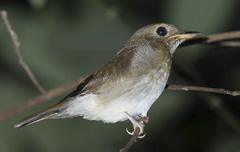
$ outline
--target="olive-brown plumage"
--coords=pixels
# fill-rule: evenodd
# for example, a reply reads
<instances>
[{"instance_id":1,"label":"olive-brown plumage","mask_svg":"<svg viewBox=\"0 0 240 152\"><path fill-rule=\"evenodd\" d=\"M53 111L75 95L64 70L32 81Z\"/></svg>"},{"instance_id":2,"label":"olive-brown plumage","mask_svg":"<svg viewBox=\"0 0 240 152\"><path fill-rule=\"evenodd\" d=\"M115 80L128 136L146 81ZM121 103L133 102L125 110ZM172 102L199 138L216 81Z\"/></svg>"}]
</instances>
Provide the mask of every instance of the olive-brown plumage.
<instances>
[{"instance_id":1,"label":"olive-brown plumage","mask_svg":"<svg viewBox=\"0 0 240 152\"><path fill-rule=\"evenodd\" d=\"M172 61L172 56L178 46L185 40L199 35L199 32L184 32L176 28L175 26L166 24L153 24L139 29L127 42L122 49L118 52L114 58L101 68L96 71L87 78L71 93L56 105L26 118L15 125L14 127L17 128L37 122L41 120L49 119L68 118L82 116L86 119L93 120L101 120L108 123L113 123L131 118L138 119L138 116L147 116L147 113L152 104L158 99L164 89L170 73L170 69ZM134 123L138 123L131 120Z\"/></svg>"}]
</instances>

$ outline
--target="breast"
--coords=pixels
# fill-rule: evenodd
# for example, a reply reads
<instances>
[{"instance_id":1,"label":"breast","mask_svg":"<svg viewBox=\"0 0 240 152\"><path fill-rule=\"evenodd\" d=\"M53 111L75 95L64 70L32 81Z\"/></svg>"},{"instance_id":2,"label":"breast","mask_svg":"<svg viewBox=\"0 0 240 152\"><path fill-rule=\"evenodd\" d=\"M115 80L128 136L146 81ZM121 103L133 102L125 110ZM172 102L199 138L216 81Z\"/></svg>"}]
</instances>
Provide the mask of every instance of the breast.
<instances>
[{"instance_id":1,"label":"breast","mask_svg":"<svg viewBox=\"0 0 240 152\"><path fill-rule=\"evenodd\" d=\"M116 88L112 88L109 92L106 92L100 95L99 94L95 103L95 114L97 111L98 120L103 120L104 122L113 123L119 121L123 121L127 119L123 113L128 112L131 116L136 117L139 115L142 116L147 116L148 111L152 105L158 98L161 94L165 87L167 80L169 76L169 72L166 72L166 69L161 68L159 69L155 69L147 74L141 76L132 80L129 79L128 81L124 80L121 84L116 85ZM170 70L168 65L165 63L167 70Z\"/></svg>"},{"instance_id":2,"label":"breast","mask_svg":"<svg viewBox=\"0 0 240 152\"><path fill-rule=\"evenodd\" d=\"M133 107L136 107L131 109L130 110L129 112L133 114L131 115L136 115L147 116L147 113L150 108L154 102L158 99L165 87L169 76L169 70L170 70L167 66L166 68L162 68L154 71L152 71L152 73L143 77L141 81L139 81L138 86L137 85L135 89L137 89L141 90L139 93L138 97L136 99Z\"/></svg>"}]
</instances>

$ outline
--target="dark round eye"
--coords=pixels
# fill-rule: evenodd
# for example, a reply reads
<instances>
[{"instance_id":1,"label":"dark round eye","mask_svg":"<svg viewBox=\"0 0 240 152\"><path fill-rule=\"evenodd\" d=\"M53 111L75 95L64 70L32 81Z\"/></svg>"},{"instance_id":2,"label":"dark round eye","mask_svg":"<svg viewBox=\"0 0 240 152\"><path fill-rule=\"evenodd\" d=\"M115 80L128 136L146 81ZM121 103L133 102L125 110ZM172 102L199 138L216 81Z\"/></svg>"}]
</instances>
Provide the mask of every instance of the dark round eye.
<instances>
[{"instance_id":1,"label":"dark round eye","mask_svg":"<svg viewBox=\"0 0 240 152\"><path fill-rule=\"evenodd\" d=\"M159 27L156 32L158 35L162 36L166 36L167 34L167 29L164 27Z\"/></svg>"}]
</instances>

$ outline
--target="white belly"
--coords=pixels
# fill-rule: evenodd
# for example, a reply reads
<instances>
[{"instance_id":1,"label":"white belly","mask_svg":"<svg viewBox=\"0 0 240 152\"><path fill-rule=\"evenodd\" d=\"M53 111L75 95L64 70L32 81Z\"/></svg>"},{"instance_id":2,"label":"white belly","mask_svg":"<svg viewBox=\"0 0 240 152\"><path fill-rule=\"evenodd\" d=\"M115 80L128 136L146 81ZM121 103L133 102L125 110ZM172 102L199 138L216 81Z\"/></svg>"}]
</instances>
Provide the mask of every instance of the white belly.
<instances>
[{"instance_id":1,"label":"white belly","mask_svg":"<svg viewBox=\"0 0 240 152\"><path fill-rule=\"evenodd\" d=\"M149 109L152 105L158 98L161 94L165 87L168 76L167 74L163 73L160 78L150 77L145 77L140 81L134 85L131 89L122 94L116 91L120 89L113 90L108 93L105 93L105 96L90 94L78 97L72 101L70 103L68 107L62 115L66 117L70 117L83 116L83 118L91 120L101 120L108 123L114 123L119 121L123 121L127 119L123 113L125 112L129 113L132 117L142 116L146 116ZM114 97L108 98L111 93ZM105 103L104 100L109 100L109 102Z\"/></svg>"}]
</instances>

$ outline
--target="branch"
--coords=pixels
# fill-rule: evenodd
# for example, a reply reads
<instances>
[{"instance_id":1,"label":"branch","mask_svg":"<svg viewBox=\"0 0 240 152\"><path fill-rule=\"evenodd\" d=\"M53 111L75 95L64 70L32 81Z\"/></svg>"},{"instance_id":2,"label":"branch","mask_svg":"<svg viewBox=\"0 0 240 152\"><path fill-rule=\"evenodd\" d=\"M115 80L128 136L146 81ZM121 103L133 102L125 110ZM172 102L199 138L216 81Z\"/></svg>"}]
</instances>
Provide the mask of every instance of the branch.
<instances>
[{"instance_id":1,"label":"branch","mask_svg":"<svg viewBox=\"0 0 240 152\"><path fill-rule=\"evenodd\" d=\"M208 39L203 43L212 43L222 41L228 40L239 39L240 37L240 31L231 31L233 32L228 32L213 34L204 36Z\"/></svg>"},{"instance_id":2,"label":"branch","mask_svg":"<svg viewBox=\"0 0 240 152\"><path fill-rule=\"evenodd\" d=\"M120 151L121 152L127 152L131 147L134 143L135 142L136 142L138 138L142 138L145 137L146 134L142 136L139 137L140 129L139 127L135 127L137 128L135 129L133 134L129 141ZM142 123L143 123L143 128L144 126L146 125L144 124L149 122L149 117L140 117L138 121Z\"/></svg>"},{"instance_id":3,"label":"branch","mask_svg":"<svg viewBox=\"0 0 240 152\"><path fill-rule=\"evenodd\" d=\"M134 143L134 141L135 143L138 137L140 132L140 128L138 127L137 127L134 132L134 133L127 144L119 151L122 152L127 152Z\"/></svg>"},{"instance_id":4,"label":"branch","mask_svg":"<svg viewBox=\"0 0 240 152\"><path fill-rule=\"evenodd\" d=\"M233 31L231 32L218 33L216 34L204 35L200 37L194 38L196 39L191 39L184 42L181 46L186 46L196 44L202 43L203 44L216 44L221 46L234 47L240 47L240 31Z\"/></svg>"},{"instance_id":5,"label":"branch","mask_svg":"<svg viewBox=\"0 0 240 152\"><path fill-rule=\"evenodd\" d=\"M45 94L46 92L46 91L40 84L32 72L29 67L25 62L23 59L21 54L20 51L19 46L20 48L20 42L19 42L17 34L16 34L12 28L10 23L7 17L7 12L5 11L1 11L1 15L4 22L6 26L8 31L10 34L12 40L15 47L15 51L18 59L19 64L21 65L35 86L39 91L41 94Z\"/></svg>"},{"instance_id":6,"label":"branch","mask_svg":"<svg viewBox=\"0 0 240 152\"><path fill-rule=\"evenodd\" d=\"M220 88L211 88L207 87L191 86L175 85L168 85L167 84L166 89L175 90L190 91L198 91L205 92L216 93L229 95L234 96L238 96L240 95L240 91L231 91Z\"/></svg>"},{"instance_id":7,"label":"branch","mask_svg":"<svg viewBox=\"0 0 240 152\"><path fill-rule=\"evenodd\" d=\"M24 111L34 106L47 100L49 100L66 92L75 87L89 75L82 77L72 82L68 83L65 84L61 86L48 91L44 94L37 96L29 100L24 103L20 104L13 108L7 111L0 114L0 122L1 122L10 118L15 115Z\"/></svg>"}]
</instances>

